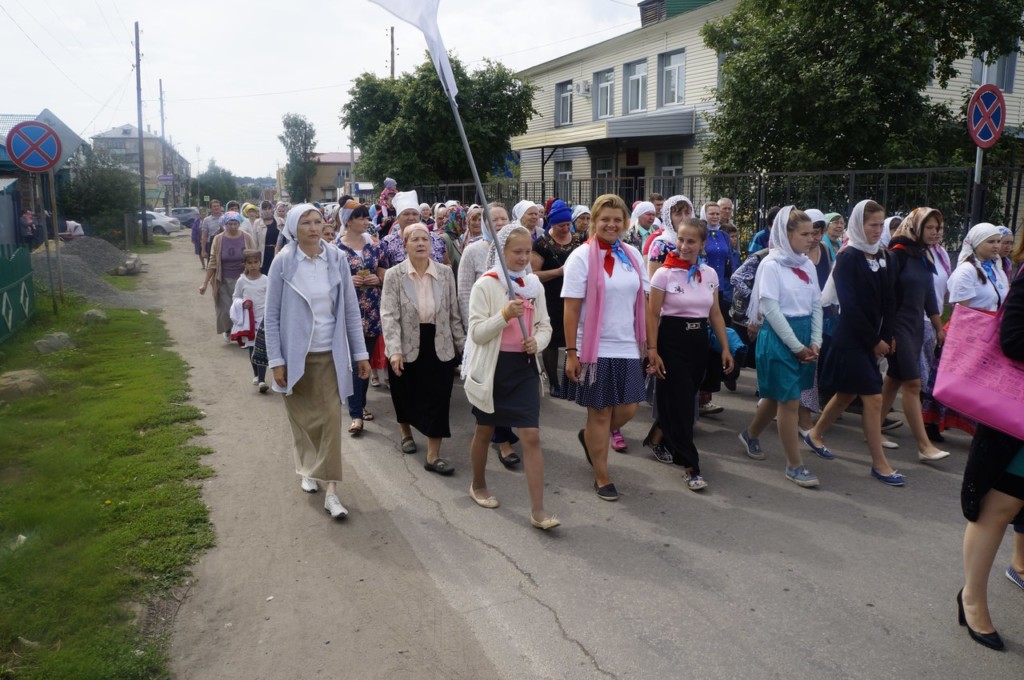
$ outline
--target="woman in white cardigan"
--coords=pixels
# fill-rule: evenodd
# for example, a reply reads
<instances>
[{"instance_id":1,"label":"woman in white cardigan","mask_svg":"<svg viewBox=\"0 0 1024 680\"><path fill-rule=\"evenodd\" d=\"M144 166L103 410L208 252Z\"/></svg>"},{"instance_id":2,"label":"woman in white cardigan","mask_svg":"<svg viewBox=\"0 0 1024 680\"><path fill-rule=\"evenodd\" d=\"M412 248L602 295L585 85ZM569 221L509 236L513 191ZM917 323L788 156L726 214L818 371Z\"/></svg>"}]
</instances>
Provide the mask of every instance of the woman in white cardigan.
<instances>
[{"instance_id":1,"label":"woman in white cardigan","mask_svg":"<svg viewBox=\"0 0 1024 680\"><path fill-rule=\"evenodd\" d=\"M524 466L531 502L531 525L544 531L559 526L558 520L545 512L543 505L543 462L539 433L540 387L537 353L547 346L552 334L543 289L537 276L528 272L532 243L531 233L522 226L498 234L497 247L502 248L516 295L514 300L508 300L508 283L499 267L492 267L474 284L470 297L465 364L465 390L477 421L471 448L473 479L469 492L472 499L483 508L496 508L499 502L487 489L485 474L488 447L496 424L518 428L523 447ZM526 327L528 335L524 337L520 319Z\"/></svg>"}]
</instances>

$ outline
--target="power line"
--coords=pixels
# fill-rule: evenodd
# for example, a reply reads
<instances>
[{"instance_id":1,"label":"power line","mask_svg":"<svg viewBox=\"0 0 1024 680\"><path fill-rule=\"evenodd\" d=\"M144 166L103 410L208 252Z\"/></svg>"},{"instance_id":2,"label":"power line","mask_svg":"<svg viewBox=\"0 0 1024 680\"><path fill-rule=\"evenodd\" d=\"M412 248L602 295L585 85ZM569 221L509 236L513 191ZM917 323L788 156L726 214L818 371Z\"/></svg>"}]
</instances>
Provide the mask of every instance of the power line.
<instances>
[{"instance_id":1,"label":"power line","mask_svg":"<svg viewBox=\"0 0 1024 680\"><path fill-rule=\"evenodd\" d=\"M98 1L99 0L94 0L96 7L99 11L110 36L115 44L119 46L121 50L124 50L124 46L120 42L114 33ZM126 52L126 56L131 57Z\"/></svg>"},{"instance_id":2,"label":"power line","mask_svg":"<svg viewBox=\"0 0 1024 680\"><path fill-rule=\"evenodd\" d=\"M76 31L71 30L67 23L65 21L62 13L55 9L52 3L43 3L49 8L51 12L62 25L64 28L64 34L73 37L80 46L84 48L86 47L79 37Z\"/></svg>"},{"instance_id":3,"label":"power line","mask_svg":"<svg viewBox=\"0 0 1024 680\"><path fill-rule=\"evenodd\" d=\"M16 3L21 10L26 14L56 43L66 50L66 46L51 33L46 25L39 21L19 0L15 0Z\"/></svg>"},{"instance_id":4,"label":"power line","mask_svg":"<svg viewBox=\"0 0 1024 680\"><path fill-rule=\"evenodd\" d=\"M633 25L637 22L635 20L591 32L563 38L550 43L538 45L533 45L524 49L486 57L488 59L494 60L499 58L536 50L545 47L562 44L575 39L587 37L624 27ZM486 59L481 58L469 63L480 63Z\"/></svg>"},{"instance_id":5,"label":"power line","mask_svg":"<svg viewBox=\"0 0 1024 680\"><path fill-rule=\"evenodd\" d=\"M0 5L0 9L22 33L37 50L43 55L45 59L73 85L80 91L96 103L101 103L95 97L83 88L64 71L31 37L7 10L4 6Z\"/></svg>"},{"instance_id":6,"label":"power line","mask_svg":"<svg viewBox=\"0 0 1024 680\"><path fill-rule=\"evenodd\" d=\"M123 81L116 86L110 95L90 121L82 129L79 133L80 138L90 127L107 106L106 106L118 91L119 87L121 89L122 97L127 84L128 80L132 73L132 70L129 70L126 75Z\"/></svg>"},{"instance_id":7,"label":"power line","mask_svg":"<svg viewBox=\"0 0 1024 680\"><path fill-rule=\"evenodd\" d=\"M118 18L121 22L122 26L126 32L131 32L127 24L124 20L119 10L118 4L117 4L116 0L112 3Z\"/></svg>"},{"instance_id":8,"label":"power line","mask_svg":"<svg viewBox=\"0 0 1024 680\"><path fill-rule=\"evenodd\" d=\"M348 86L352 84L352 80L348 82L308 88L296 89L272 92L232 95L170 99L165 98L165 102L185 102L208 101L231 99L239 99L280 95L330 89ZM158 100L143 100L147 102L157 101Z\"/></svg>"}]
</instances>

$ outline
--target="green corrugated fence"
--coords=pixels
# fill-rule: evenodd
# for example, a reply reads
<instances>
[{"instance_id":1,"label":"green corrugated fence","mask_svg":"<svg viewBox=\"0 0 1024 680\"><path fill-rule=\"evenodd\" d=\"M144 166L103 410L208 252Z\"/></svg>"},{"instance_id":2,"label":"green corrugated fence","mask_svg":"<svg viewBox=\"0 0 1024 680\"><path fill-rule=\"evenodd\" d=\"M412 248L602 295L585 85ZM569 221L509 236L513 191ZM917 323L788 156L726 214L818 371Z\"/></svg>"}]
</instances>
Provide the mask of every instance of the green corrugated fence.
<instances>
[{"instance_id":1,"label":"green corrugated fence","mask_svg":"<svg viewBox=\"0 0 1024 680\"><path fill-rule=\"evenodd\" d=\"M29 249L10 245L0 245L0 344L4 343L14 336L17 332L35 313L35 292L33 283L30 253Z\"/></svg>"}]
</instances>

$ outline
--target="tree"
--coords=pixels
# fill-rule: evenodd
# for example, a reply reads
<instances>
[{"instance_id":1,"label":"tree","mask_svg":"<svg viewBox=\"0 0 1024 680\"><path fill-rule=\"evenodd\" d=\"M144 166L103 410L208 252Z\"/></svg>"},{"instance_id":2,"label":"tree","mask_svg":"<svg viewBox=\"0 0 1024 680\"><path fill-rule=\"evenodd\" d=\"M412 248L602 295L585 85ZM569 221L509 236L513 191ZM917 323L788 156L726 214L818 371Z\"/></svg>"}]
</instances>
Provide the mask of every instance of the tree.
<instances>
[{"instance_id":1,"label":"tree","mask_svg":"<svg viewBox=\"0 0 1024 680\"><path fill-rule=\"evenodd\" d=\"M86 146L70 160L70 182L57 194L60 210L66 218L82 222L88 226L92 235L119 242L123 236L124 214L134 214L138 208L139 193L138 174L127 169L105 151L97 151Z\"/></svg>"},{"instance_id":2,"label":"tree","mask_svg":"<svg viewBox=\"0 0 1024 680\"><path fill-rule=\"evenodd\" d=\"M198 201L201 202L203 196L208 196L212 199L217 199L224 203L238 197L238 187L236 178L230 171L217 165L215 159L210 159L207 170L198 176Z\"/></svg>"},{"instance_id":3,"label":"tree","mask_svg":"<svg viewBox=\"0 0 1024 680\"><path fill-rule=\"evenodd\" d=\"M948 106L936 104L921 93L932 79L943 88L956 73L955 60L988 51L990 60L1015 50L1017 36L1024 33L1024 0L922 2L918 0L840 0L826 4L816 0L742 0L729 15L702 27L705 44L724 58L721 83L715 92L716 110L709 117L710 134L702 142L707 168L715 172L792 171L965 164L972 152L964 124Z\"/></svg>"},{"instance_id":4,"label":"tree","mask_svg":"<svg viewBox=\"0 0 1024 680\"><path fill-rule=\"evenodd\" d=\"M285 181L293 203L305 202L311 195L311 182L316 170L316 161L314 155L316 135L314 126L306 117L298 114L288 113L283 116L284 132L278 138L286 149L287 161Z\"/></svg>"},{"instance_id":5,"label":"tree","mask_svg":"<svg viewBox=\"0 0 1024 680\"><path fill-rule=\"evenodd\" d=\"M386 176L395 178L400 185L432 184L447 181L464 181L472 177L450 106L429 56L413 71L391 81L366 72L357 78L341 113L340 122L350 129L353 143L362 151L357 171L362 176L381 180ZM532 103L535 87L518 80L513 72L500 63L486 61L484 68L468 73L456 56L449 58L458 89L457 101L479 174L482 178L497 164L503 164L513 136L525 133L533 110Z\"/></svg>"}]
</instances>

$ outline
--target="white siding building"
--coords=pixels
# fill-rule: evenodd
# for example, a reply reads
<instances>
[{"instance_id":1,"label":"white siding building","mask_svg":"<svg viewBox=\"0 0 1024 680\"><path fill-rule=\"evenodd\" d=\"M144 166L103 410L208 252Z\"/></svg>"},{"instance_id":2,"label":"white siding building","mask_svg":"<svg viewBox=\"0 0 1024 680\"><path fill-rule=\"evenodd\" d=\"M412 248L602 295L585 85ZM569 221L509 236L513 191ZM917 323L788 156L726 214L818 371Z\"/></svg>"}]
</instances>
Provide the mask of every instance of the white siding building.
<instances>
[{"instance_id":1,"label":"white siding building","mask_svg":"<svg viewBox=\"0 0 1024 680\"><path fill-rule=\"evenodd\" d=\"M570 201L588 201L603 191L613 191L632 201L652 192L673 193L678 182L672 177L700 175L702 156L695 144L707 128L705 115L714 109L713 92L720 74L720 56L705 46L699 30L707 23L732 12L739 0L644 0L638 4L643 26L633 31L521 71L518 75L538 87L533 104L536 111L525 134L512 138L511 147L521 155L520 182L537 187L530 195L556 195ZM986 80L1002 87L1007 103L1007 128L1021 125L1024 115L1024 82L1018 78L1016 54L1001 58L990 69ZM957 112L966 93L973 91L981 77L980 61L968 58L956 63L960 73L945 90L931 84L925 92L936 100L948 102Z\"/></svg>"}]
</instances>

